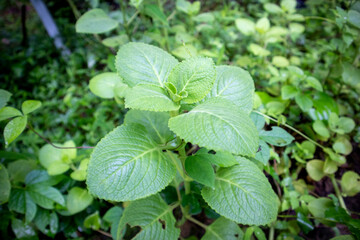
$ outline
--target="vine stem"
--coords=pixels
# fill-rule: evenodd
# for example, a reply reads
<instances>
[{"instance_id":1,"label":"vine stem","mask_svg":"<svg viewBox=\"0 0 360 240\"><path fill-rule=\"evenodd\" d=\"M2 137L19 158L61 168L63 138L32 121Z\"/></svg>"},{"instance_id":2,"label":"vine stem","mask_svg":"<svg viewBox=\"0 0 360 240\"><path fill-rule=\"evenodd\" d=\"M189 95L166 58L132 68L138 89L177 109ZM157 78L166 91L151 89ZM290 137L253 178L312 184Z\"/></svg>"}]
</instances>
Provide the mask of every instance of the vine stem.
<instances>
[{"instance_id":1,"label":"vine stem","mask_svg":"<svg viewBox=\"0 0 360 240\"><path fill-rule=\"evenodd\" d=\"M206 230L208 226L202 223L196 219L190 216L185 217L190 221L198 225Z\"/></svg>"},{"instance_id":2,"label":"vine stem","mask_svg":"<svg viewBox=\"0 0 360 240\"><path fill-rule=\"evenodd\" d=\"M275 232L274 224L271 224L271 227L270 227L268 240L274 240Z\"/></svg>"},{"instance_id":3,"label":"vine stem","mask_svg":"<svg viewBox=\"0 0 360 240\"><path fill-rule=\"evenodd\" d=\"M100 230L94 230L100 233L105 236L112 238L112 235L110 233Z\"/></svg>"},{"instance_id":4,"label":"vine stem","mask_svg":"<svg viewBox=\"0 0 360 240\"><path fill-rule=\"evenodd\" d=\"M95 147L87 146L71 147L62 147L54 145L51 141L47 139L40 134L29 124L26 126L38 136L53 147L59 149L90 149Z\"/></svg>"},{"instance_id":5,"label":"vine stem","mask_svg":"<svg viewBox=\"0 0 360 240\"><path fill-rule=\"evenodd\" d=\"M349 212L346 206L343 198L341 194L341 192L339 188L334 175L330 175L330 178L332 183L334 187L335 193L337 197L339 200L340 205L349 215Z\"/></svg>"},{"instance_id":6,"label":"vine stem","mask_svg":"<svg viewBox=\"0 0 360 240\"><path fill-rule=\"evenodd\" d=\"M281 123L279 124L283 125L288 128L297 133L303 137L317 146L323 149L324 151L325 147L313 140L309 137L304 134L295 128L285 123ZM267 115L262 113L259 111L252 111L255 112L261 115L266 118L271 120L275 122L278 122L278 120Z\"/></svg>"}]
</instances>

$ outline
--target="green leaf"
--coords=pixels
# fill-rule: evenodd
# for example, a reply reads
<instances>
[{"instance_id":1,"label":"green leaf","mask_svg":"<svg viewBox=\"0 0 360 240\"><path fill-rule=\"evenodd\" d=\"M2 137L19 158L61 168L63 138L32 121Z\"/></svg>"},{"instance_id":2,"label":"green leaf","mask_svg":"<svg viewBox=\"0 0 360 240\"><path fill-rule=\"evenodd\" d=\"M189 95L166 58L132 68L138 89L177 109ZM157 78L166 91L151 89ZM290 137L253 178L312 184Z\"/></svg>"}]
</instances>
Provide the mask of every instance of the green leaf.
<instances>
[{"instance_id":1,"label":"green leaf","mask_svg":"<svg viewBox=\"0 0 360 240\"><path fill-rule=\"evenodd\" d=\"M206 232L205 235L200 239L203 240L238 240L243 239L244 234L243 233L240 227L235 223L234 222L223 217L220 217L214 222L209 226L206 228Z\"/></svg>"},{"instance_id":2,"label":"green leaf","mask_svg":"<svg viewBox=\"0 0 360 240\"><path fill-rule=\"evenodd\" d=\"M128 207L126 207L121 219L118 230L118 236L127 223L131 227L138 226L142 229L140 231L136 236L136 240L161 239L178 239L180 233L180 229L175 227L176 221L172 213L173 208L167 205L161 197L157 194L144 199L138 200L130 203Z\"/></svg>"},{"instance_id":3,"label":"green leaf","mask_svg":"<svg viewBox=\"0 0 360 240\"><path fill-rule=\"evenodd\" d=\"M337 154L338 153L345 155L349 155L352 151L353 150L352 145L348 139L344 137L341 137L337 138L333 145L333 148Z\"/></svg>"},{"instance_id":4,"label":"green leaf","mask_svg":"<svg viewBox=\"0 0 360 240\"><path fill-rule=\"evenodd\" d=\"M101 9L92 9L81 16L77 21L75 26L77 34L78 33L84 33L95 34L104 33L114 29L118 26L118 22L113 19L112 19Z\"/></svg>"},{"instance_id":5,"label":"green leaf","mask_svg":"<svg viewBox=\"0 0 360 240\"><path fill-rule=\"evenodd\" d=\"M57 214L54 212L50 213L49 211L45 210L44 210L40 208L40 210L39 208L35 217L34 222L36 226L40 231L49 236L49 233L52 233L54 235L56 234L58 229L59 221ZM49 228L48 229L45 227L49 226Z\"/></svg>"},{"instance_id":6,"label":"green leaf","mask_svg":"<svg viewBox=\"0 0 360 240\"><path fill-rule=\"evenodd\" d=\"M39 159L40 163L43 167L47 169L52 163L57 162L61 163L62 162L61 151L63 150L56 148L55 148L49 144L46 144L40 149L39 154ZM61 146L61 144L56 143L52 143L57 146Z\"/></svg>"},{"instance_id":7,"label":"green leaf","mask_svg":"<svg viewBox=\"0 0 360 240\"><path fill-rule=\"evenodd\" d=\"M330 133L329 131L323 122L324 121L318 120L317 120L313 122L312 126L315 132L321 136L326 137L324 138L328 138L330 137Z\"/></svg>"},{"instance_id":8,"label":"green leaf","mask_svg":"<svg viewBox=\"0 0 360 240\"><path fill-rule=\"evenodd\" d=\"M248 19L244 18L240 18L235 20L235 24L237 28L243 35L247 36L251 35L255 33L255 23L252 21Z\"/></svg>"},{"instance_id":9,"label":"green leaf","mask_svg":"<svg viewBox=\"0 0 360 240\"><path fill-rule=\"evenodd\" d=\"M301 93L295 96L295 101L304 113L308 111L312 108L313 104L312 100L308 95L302 94Z\"/></svg>"},{"instance_id":10,"label":"green leaf","mask_svg":"<svg viewBox=\"0 0 360 240\"><path fill-rule=\"evenodd\" d=\"M348 13L348 22L351 23L351 24L359 29L360 29L360 14L359 12L354 10L350 10Z\"/></svg>"},{"instance_id":11,"label":"green leaf","mask_svg":"<svg viewBox=\"0 0 360 240\"><path fill-rule=\"evenodd\" d=\"M332 207L334 207L333 201L331 199L323 197L320 197L309 202L308 207L308 208L310 212L314 217L321 218L325 218L325 214L326 210ZM319 218L319 221L327 225L331 224L331 222L324 220L320 220Z\"/></svg>"},{"instance_id":12,"label":"green leaf","mask_svg":"<svg viewBox=\"0 0 360 240\"><path fill-rule=\"evenodd\" d=\"M101 221L98 210L96 212L86 217L84 221L84 227L89 228L96 230L100 229L101 225Z\"/></svg>"},{"instance_id":13,"label":"green leaf","mask_svg":"<svg viewBox=\"0 0 360 240\"><path fill-rule=\"evenodd\" d=\"M250 115L251 119L254 123L257 129L260 130L265 126L265 118L261 115L255 112L252 112Z\"/></svg>"},{"instance_id":14,"label":"green leaf","mask_svg":"<svg viewBox=\"0 0 360 240\"><path fill-rule=\"evenodd\" d=\"M273 191L266 177L254 163L245 160L238 163L240 164L229 168L220 169L216 174L215 185L215 190L205 186L202 190L202 195L205 200L216 212L229 219L241 224L258 225L265 225L275 220L277 215L278 205L277 195Z\"/></svg>"},{"instance_id":15,"label":"green leaf","mask_svg":"<svg viewBox=\"0 0 360 240\"><path fill-rule=\"evenodd\" d=\"M147 83L163 87L164 83L167 79L173 67L174 67L179 63L176 59L168 53L157 47L142 43L129 43L122 46L118 52L116 58L116 68L119 74L123 79L125 83L132 87L133 87L139 84L143 84Z\"/></svg>"},{"instance_id":16,"label":"green leaf","mask_svg":"<svg viewBox=\"0 0 360 240\"><path fill-rule=\"evenodd\" d=\"M172 101L167 94L167 93L162 87L151 85L137 85L127 91L125 98L125 107L128 108L141 110L156 111L160 112L167 111L174 111L179 109L180 105Z\"/></svg>"},{"instance_id":17,"label":"green leaf","mask_svg":"<svg viewBox=\"0 0 360 240\"><path fill-rule=\"evenodd\" d=\"M253 104L253 100L255 88L254 87L254 82L252 78L248 72L238 67L232 66L216 66L216 77L215 82L210 92L206 98L221 98L226 99L239 106L241 110L242 110L248 113L252 110Z\"/></svg>"},{"instance_id":18,"label":"green leaf","mask_svg":"<svg viewBox=\"0 0 360 240\"><path fill-rule=\"evenodd\" d=\"M22 111L24 115L28 114L36 110L41 107L42 103L40 101L34 100L27 100L22 103Z\"/></svg>"},{"instance_id":19,"label":"green leaf","mask_svg":"<svg viewBox=\"0 0 360 240\"><path fill-rule=\"evenodd\" d=\"M218 150L222 150L237 154L248 156L255 156L258 146L258 133L255 126L248 115L233 104L223 99L216 99L211 99L195 107L188 113L174 117L169 120L169 126L171 130L186 141L204 147L217 151Z\"/></svg>"},{"instance_id":20,"label":"green leaf","mask_svg":"<svg viewBox=\"0 0 360 240\"><path fill-rule=\"evenodd\" d=\"M210 152L206 149L200 149L195 155L203 158L206 159L213 164L220 167L229 167L239 163L238 162L234 156L231 153L223 151L217 151L216 154L211 154L207 152Z\"/></svg>"},{"instance_id":21,"label":"green leaf","mask_svg":"<svg viewBox=\"0 0 360 240\"><path fill-rule=\"evenodd\" d=\"M342 190L346 195L351 197L356 195L356 194L360 192L360 183L359 185L360 180L360 176L356 173L352 171L349 171L345 172L341 179L341 184Z\"/></svg>"},{"instance_id":22,"label":"green leaf","mask_svg":"<svg viewBox=\"0 0 360 240\"><path fill-rule=\"evenodd\" d=\"M158 192L167 186L175 176L176 170L174 165L166 154L162 152L162 148L156 143L140 125L134 125L130 124L121 126L116 128L102 139L95 148L91 157L88 168L87 183L89 191L100 198L115 201L125 201L134 200L148 196Z\"/></svg>"},{"instance_id":23,"label":"green leaf","mask_svg":"<svg viewBox=\"0 0 360 240\"><path fill-rule=\"evenodd\" d=\"M142 4L143 0L130 0L130 4L136 8L138 9L141 4Z\"/></svg>"},{"instance_id":24,"label":"green leaf","mask_svg":"<svg viewBox=\"0 0 360 240\"><path fill-rule=\"evenodd\" d=\"M162 143L162 144L166 143L173 138L174 138L174 134L170 130L168 127L168 122L170 118L170 114L163 112L155 112L136 110L130 110L125 114L124 124L128 124L135 123L140 124L145 127L152 139L158 143Z\"/></svg>"},{"instance_id":25,"label":"green leaf","mask_svg":"<svg viewBox=\"0 0 360 240\"><path fill-rule=\"evenodd\" d=\"M4 129L4 133L5 143L7 147L11 142L12 142L23 132L26 127L27 121L27 116L20 116L22 117L17 117L8 122Z\"/></svg>"},{"instance_id":26,"label":"green leaf","mask_svg":"<svg viewBox=\"0 0 360 240\"><path fill-rule=\"evenodd\" d=\"M329 129L333 131L340 134L350 133L355 127L355 123L353 119L346 117L342 117L340 118L334 113L332 111L329 117Z\"/></svg>"},{"instance_id":27,"label":"green leaf","mask_svg":"<svg viewBox=\"0 0 360 240\"><path fill-rule=\"evenodd\" d=\"M89 194L87 190L79 187L74 187L70 189L70 190L67 197L66 204L68 210L71 215L75 214L82 211L88 207L92 202L93 201L93 197Z\"/></svg>"},{"instance_id":28,"label":"green leaf","mask_svg":"<svg viewBox=\"0 0 360 240\"><path fill-rule=\"evenodd\" d=\"M268 18L264 17L260 19L256 22L255 28L259 33L263 33L267 32L270 28L270 23Z\"/></svg>"},{"instance_id":29,"label":"green leaf","mask_svg":"<svg viewBox=\"0 0 360 240\"><path fill-rule=\"evenodd\" d=\"M324 165L324 161L318 160L312 160L306 163L306 169L309 175L312 179L316 181L320 181L325 175L324 170L323 172Z\"/></svg>"},{"instance_id":30,"label":"green leaf","mask_svg":"<svg viewBox=\"0 0 360 240\"><path fill-rule=\"evenodd\" d=\"M181 0L177 0L176 3L176 9L183 12L188 14L189 15L195 15L199 12L201 4L200 5L200 1L195 1L192 3L188 2L190 1Z\"/></svg>"},{"instance_id":31,"label":"green leaf","mask_svg":"<svg viewBox=\"0 0 360 240\"><path fill-rule=\"evenodd\" d=\"M259 144L259 148L260 150L256 153L255 158L257 160L261 162L262 164L267 165L268 162L270 158L270 149L266 142L260 139Z\"/></svg>"},{"instance_id":32,"label":"green leaf","mask_svg":"<svg viewBox=\"0 0 360 240\"><path fill-rule=\"evenodd\" d=\"M270 55L270 51L269 51L257 44L251 43L248 48L248 50L256 56L265 57L269 55Z\"/></svg>"},{"instance_id":33,"label":"green leaf","mask_svg":"<svg viewBox=\"0 0 360 240\"><path fill-rule=\"evenodd\" d=\"M90 80L89 87L92 93L93 93L97 96L102 97L100 98L110 99L114 97L114 93L115 87L118 83L122 83L122 79L121 78L118 74L111 72L107 72L98 75L94 77Z\"/></svg>"},{"instance_id":34,"label":"green leaf","mask_svg":"<svg viewBox=\"0 0 360 240\"><path fill-rule=\"evenodd\" d=\"M342 64L343 71L342 74L342 79L344 83L349 85L355 88L359 89L360 87L360 71L359 69L355 67L350 63L345 62L345 63Z\"/></svg>"},{"instance_id":35,"label":"green leaf","mask_svg":"<svg viewBox=\"0 0 360 240\"><path fill-rule=\"evenodd\" d=\"M9 178L12 180L10 181L19 182L25 182L25 179L26 175L37 167L37 162L33 160L27 160L19 159L21 160L14 161L8 164L8 168Z\"/></svg>"},{"instance_id":36,"label":"green leaf","mask_svg":"<svg viewBox=\"0 0 360 240\"><path fill-rule=\"evenodd\" d=\"M89 159L87 158L81 161L79 166L78 169L71 173L70 177L77 181L82 181L86 180L86 172L88 167Z\"/></svg>"},{"instance_id":37,"label":"green leaf","mask_svg":"<svg viewBox=\"0 0 360 240\"><path fill-rule=\"evenodd\" d=\"M277 67L281 68L289 66L289 60L287 58L280 56L274 56L272 60L272 64L276 66Z\"/></svg>"},{"instance_id":38,"label":"green leaf","mask_svg":"<svg viewBox=\"0 0 360 240\"><path fill-rule=\"evenodd\" d=\"M55 188L42 184L36 184L29 186L28 190L29 194L36 204L46 209L53 209L54 207L54 202L55 202L63 206L65 205L65 200L61 193Z\"/></svg>"},{"instance_id":39,"label":"green leaf","mask_svg":"<svg viewBox=\"0 0 360 240\"><path fill-rule=\"evenodd\" d=\"M47 169L48 173L50 176L57 175L64 173L70 169L70 165L66 163L60 162L52 162Z\"/></svg>"},{"instance_id":40,"label":"green leaf","mask_svg":"<svg viewBox=\"0 0 360 240\"><path fill-rule=\"evenodd\" d=\"M297 88L293 87L295 86L288 85L284 85L286 86L282 86L281 91L281 95L282 99L285 99L283 100L294 98L298 93Z\"/></svg>"},{"instance_id":41,"label":"green leaf","mask_svg":"<svg viewBox=\"0 0 360 240\"><path fill-rule=\"evenodd\" d=\"M294 0L282 0L280 6L281 4L282 9L283 9L288 12L291 13L295 12L296 10L296 1Z\"/></svg>"},{"instance_id":42,"label":"green leaf","mask_svg":"<svg viewBox=\"0 0 360 240\"><path fill-rule=\"evenodd\" d=\"M25 184L29 186L30 185L32 185L40 183L44 185L52 186L55 185L65 178L62 176L49 176L46 170L34 170L27 174L27 175L25 179Z\"/></svg>"},{"instance_id":43,"label":"green leaf","mask_svg":"<svg viewBox=\"0 0 360 240\"><path fill-rule=\"evenodd\" d=\"M4 107L6 105L10 98L12 94L10 92L6 91L7 90L0 89L0 109Z\"/></svg>"},{"instance_id":44,"label":"green leaf","mask_svg":"<svg viewBox=\"0 0 360 240\"><path fill-rule=\"evenodd\" d=\"M11 223L11 227L17 239L28 239L31 237L37 236L36 235L35 231L32 226L26 224L20 220L15 218L13 218Z\"/></svg>"},{"instance_id":45,"label":"green leaf","mask_svg":"<svg viewBox=\"0 0 360 240\"><path fill-rule=\"evenodd\" d=\"M265 10L270 13L275 14L281 14L283 11L279 6L273 3L265 3L264 6Z\"/></svg>"},{"instance_id":46,"label":"green leaf","mask_svg":"<svg viewBox=\"0 0 360 240\"><path fill-rule=\"evenodd\" d=\"M31 222L34 218L37 211L37 209L36 205L34 201L28 192L22 189L12 189L11 194L9 202L9 209L16 212L20 213L25 214L25 218L26 222Z\"/></svg>"},{"instance_id":47,"label":"green leaf","mask_svg":"<svg viewBox=\"0 0 360 240\"><path fill-rule=\"evenodd\" d=\"M259 133L259 135L260 139L261 139L272 145L276 146L280 146L280 147L288 145L294 140L294 137L293 137L283 129L279 127L272 127L272 130L270 131L261 130Z\"/></svg>"},{"instance_id":48,"label":"green leaf","mask_svg":"<svg viewBox=\"0 0 360 240\"><path fill-rule=\"evenodd\" d=\"M118 238L117 233L118 235L118 229L121 217L123 213L123 209L117 206L114 206L106 212L103 218L106 221L110 223L111 223L111 234L114 240ZM123 233L123 231L119 231L119 234L121 238L121 233Z\"/></svg>"},{"instance_id":49,"label":"green leaf","mask_svg":"<svg viewBox=\"0 0 360 240\"><path fill-rule=\"evenodd\" d=\"M209 187L214 188L215 178L215 173L210 161L203 156L205 155L195 155L193 156L189 156L185 161L185 169L188 175L196 181Z\"/></svg>"},{"instance_id":50,"label":"green leaf","mask_svg":"<svg viewBox=\"0 0 360 240\"><path fill-rule=\"evenodd\" d=\"M309 76L306 79L307 84L311 87L321 92L323 91L322 85L319 80L313 77Z\"/></svg>"},{"instance_id":51,"label":"green leaf","mask_svg":"<svg viewBox=\"0 0 360 240\"><path fill-rule=\"evenodd\" d=\"M167 17L166 16L159 7L158 5L152 4L146 4L144 8L144 11L145 15L150 16L153 20L157 20L161 22L162 24L167 25L168 25Z\"/></svg>"},{"instance_id":52,"label":"green leaf","mask_svg":"<svg viewBox=\"0 0 360 240\"><path fill-rule=\"evenodd\" d=\"M10 184L8 172L4 165L0 164L0 205L7 202L9 198L11 189L11 184Z\"/></svg>"},{"instance_id":53,"label":"green leaf","mask_svg":"<svg viewBox=\"0 0 360 240\"><path fill-rule=\"evenodd\" d=\"M103 44L108 47L115 48L119 46L121 46L129 42L129 39L127 35L125 34L120 34L122 35L114 36L106 38L103 40L102 41Z\"/></svg>"},{"instance_id":54,"label":"green leaf","mask_svg":"<svg viewBox=\"0 0 360 240\"><path fill-rule=\"evenodd\" d=\"M197 102L204 98L210 91L214 83L216 74L215 67L212 59L208 58L199 57L197 58L190 58L183 61L175 67L170 74L167 82L174 85L178 93L181 97L181 93L187 93L186 97L183 98L183 102L189 104Z\"/></svg>"},{"instance_id":55,"label":"green leaf","mask_svg":"<svg viewBox=\"0 0 360 240\"><path fill-rule=\"evenodd\" d=\"M18 110L12 107L4 107L0 109L0 121L4 121L3 120L19 116L22 116L22 113Z\"/></svg>"}]
</instances>

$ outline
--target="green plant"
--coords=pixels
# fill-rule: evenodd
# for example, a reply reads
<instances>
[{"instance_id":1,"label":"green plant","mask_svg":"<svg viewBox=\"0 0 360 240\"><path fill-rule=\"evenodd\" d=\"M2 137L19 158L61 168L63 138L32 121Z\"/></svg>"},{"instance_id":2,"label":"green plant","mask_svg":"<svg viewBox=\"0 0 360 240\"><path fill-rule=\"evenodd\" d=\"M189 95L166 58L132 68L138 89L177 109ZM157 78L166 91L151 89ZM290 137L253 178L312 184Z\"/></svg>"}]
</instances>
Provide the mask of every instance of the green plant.
<instances>
[{"instance_id":1,"label":"green plant","mask_svg":"<svg viewBox=\"0 0 360 240\"><path fill-rule=\"evenodd\" d=\"M141 43L130 43L121 47L116 57L117 73L103 73L90 80L90 90L99 96L107 98L125 98L125 107L132 109L125 116L124 124L116 128L102 139L94 149L89 162L86 182L89 190L95 196L111 201L131 201L122 215L117 232L118 239L128 223L131 227L138 225L143 229L136 237L152 239L162 235L161 239L177 239L180 231L175 226L175 219L172 215L172 210L180 205L183 219L180 223L187 219L196 223L198 222L190 216L196 212L189 198L203 198L207 204L219 214L236 223L255 225L264 225L275 221L279 202L267 179L255 163L266 164L270 156L270 150L266 142L278 146L285 146L293 141L293 137L277 126L270 131L261 130L265 123L263 117L256 114L250 117L253 105L254 84L250 75L241 68L229 66L215 66L211 59L200 57L190 58L179 63L175 58L159 48ZM175 188L178 199L168 206L157 193L169 185ZM192 181L200 183L201 196L192 196ZM199 224L207 229L207 235L212 235L211 230L219 221L208 227L203 224Z\"/></svg>"}]
</instances>

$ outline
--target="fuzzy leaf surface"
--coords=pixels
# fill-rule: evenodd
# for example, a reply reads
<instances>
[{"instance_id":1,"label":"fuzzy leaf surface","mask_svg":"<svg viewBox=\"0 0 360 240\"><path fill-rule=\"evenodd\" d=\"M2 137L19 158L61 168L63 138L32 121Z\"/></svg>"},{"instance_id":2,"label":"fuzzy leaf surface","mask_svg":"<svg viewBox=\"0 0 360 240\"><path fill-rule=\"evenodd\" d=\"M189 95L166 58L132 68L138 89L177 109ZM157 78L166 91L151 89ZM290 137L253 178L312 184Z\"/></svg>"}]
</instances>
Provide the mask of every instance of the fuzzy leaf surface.
<instances>
[{"instance_id":1,"label":"fuzzy leaf surface","mask_svg":"<svg viewBox=\"0 0 360 240\"><path fill-rule=\"evenodd\" d=\"M174 117L169 120L169 126L172 131L188 142L217 151L220 150L224 150L236 154L247 156L254 156L258 148L259 139L257 130L255 126L247 113L239 109L239 107L226 100L214 98L216 99L211 99L195 107L188 113Z\"/></svg>"},{"instance_id":2,"label":"fuzzy leaf surface","mask_svg":"<svg viewBox=\"0 0 360 240\"><path fill-rule=\"evenodd\" d=\"M186 91L187 95L182 101L189 104L197 102L204 98L208 94L212 87L214 83L216 74L215 67L213 61L209 58L199 57L197 58L190 58L185 60L176 66L172 71L169 77L167 82L172 83L176 88L178 94Z\"/></svg>"},{"instance_id":3,"label":"fuzzy leaf surface","mask_svg":"<svg viewBox=\"0 0 360 240\"><path fill-rule=\"evenodd\" d=\"M213 97L223 98L229 100L240 107L240 109L248 113L252 110L253 104L253 97L255 89L253 80L249 73L241 68L232 66L216 66L216 79L214 84L207 98L215 98Z\"/></svg>"},{"instance_id":4,"label":"fuzzy leaf surface","mask_svg":"<svg viewBox=\"0 0 360 240\"><path fill-rule=\"evenodd\" d=\"M203 188L202 195L204 199L216 212L225 217L238 223L253 225L263 225L271 222L275 220L277 215L277 196L273 191L270 184L265 176L253 162L243 160L239 164L229 168L224 168L219 170L216 175L215 182L215 188L214 190L208 187Z\"/></svg>"},{"instance_id":5,"label":"fuzzy leaf surface","mask_svg":"<svg viewBox=\"0 0 360 240\"><path fill-rule=\"evenodd\" d=\"M120 233L127 223L132 227L136 226L140 226L141 230L133 239L136 240L161 239L174 240L178 239L180 233L180 229L175 227L176 221L172 213L173 208L169 207L161 197L157 194L144 199L138 200L130 203L129 207L126 207L119 224L118 233L117 235L120 236ZM115 239L119 239L118 237Z\"/></svg>"},{"instance_id":6,"label":"fuzzy leaf surface","mask_svg":"<svg viewBox=\"0 0 360 240\"><path fill-rule=\"evenodd\" d=\"M125 100L125 104L126 108L142 110L155 111L163 112L164 111L173 111L179 109L180 105L172 101L167 94L167 93L162 87L151 85L139 85L127 90Z\"/></svg>"},{"instance_id":7,"label":"fuzzy leaf surface","mask_svg":"<svg viewBox=\"0 0 360 240\"><path fill-rule=\"evenodd\" d=\"M169 140L175 136L170 130L167 125L168 125L168 121L170 117L170 114L165 112L158 112L144 111L132 109L126 113L124 121L125 124L135 123L140 124L146 128L152 139L159 143L165 143Z\"/></svg>"},{"instance_id":8,"label":"fuzzy leaf surface","mask_svg":"<svg viewBox=\"0 0 360 240\"><path fill-rule=\"evenodd\" d=\"M163 87L165 82L169 75L171 70L178 64L178 61L172 56L163 50L157 47L142 43L129 43L122 46L119 50L116 57L116 68L119 74L130 87L133 87L139 84L151 84Z\"/></svg>"},{"instance_id":9,"label":"fuzzy leaf surface","mask_svg":"<svg viewBox=\"0 0 360 240\"><path fill-rule=\"evenodd\" d=\"M90 159L88 167L87 183L89 191L94 195L100 198L115 201L129 201L134 200L148 196L158 192L167 186L175 176L176 168L166 154L162 152L161 147L153 140L142 126L137 124L130 124L121 126L116 128L102 139L95 148Z\"/></svg>"}]
</instances>

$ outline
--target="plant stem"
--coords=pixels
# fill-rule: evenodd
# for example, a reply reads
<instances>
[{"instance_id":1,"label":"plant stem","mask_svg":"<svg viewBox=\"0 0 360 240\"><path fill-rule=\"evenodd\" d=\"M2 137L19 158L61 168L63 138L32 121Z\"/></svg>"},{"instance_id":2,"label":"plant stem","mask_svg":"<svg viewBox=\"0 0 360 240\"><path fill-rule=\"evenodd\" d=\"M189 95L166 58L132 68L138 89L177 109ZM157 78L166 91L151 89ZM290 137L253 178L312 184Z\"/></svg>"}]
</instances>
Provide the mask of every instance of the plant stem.
<instances>
[{"instance_id":1,"label":"plant stem","mask_svg":"<svg viewBox=\"0 0 360 240\"><path fill-rule=\"evenodd\" d=\"M336 24L336 22L330 19L322 17L316 16L306 16L305 19L312 19L323 20L333 24Z\"/></svg>"},{"instance_id":2,"label":"plant stem","mask_svg":"<svg viewBox=\"0 0 360 240\"><path fill-rule=\"evenodd\" d=\"M271 227L270 227L268 240L274 240L275 231L274 224L271 224Z\"/></svg>"},{"instance_id":3,"label":"plant stem","mask_svg":"<svg viewBox=\"0 0 360 240\"><path fill-rule=\"evenodd\" d=\"M81 15L76 6L72 0L67 0L67 1L69 4L71 8L76 19L78 19Z\"/></svg>"},{"instance_id":4,"label":"plant stem","mask_svg":"<svg viewBox=\"0 0 360 240\"><path fill-rule=\"evenodd\" d=\"M190 216L185 217L190 221L198 225L206 230L208 226L202 223L196 219Z\"/></svg>"},{"instance_id":5,"label":"plant stem","mask_svg":"<svg viewBox=\"0 0 360 240\"><path fill-rule=\"evenodd\" d=\"M323 149L325 149L325 147L313 140L312 139L301 132L293 127L285 123L281 123L279 124L283 125L288 128L297 133L303 137L317 146ZM278 122L278 120L267 115L262 113L259 111L252 111L255 112L263 116L264 117L269 119L275 122Z\"/></svg>"},{"instance_id":6,"label":"plant stem","mask_svg":"<svg viewBox=\"0 0 360 240\"><path fill-rule=\"evenodd\" d=\"M59 149L86 149L95 148L93 147L87 146L71 147L60 147L53 144L52 142L41 135L29 124L26 126L38 136L53 147Z\"/></svg>"},{"instance_id":7,"label":"plant stem","mask_svg":"<svg viewBox=\"0 0 360 240\"><path fill-rule=\"evenodd\" d=\"M339 200L340 205L349 215L349 211L348 211L343 198L341 194L341 192L339 188L334 175L330 175L330 178L334 187L335 192L337 197Z\"/></svg>"},{"instance_id":8,"label":"plant stem","mask_svg":"<svg viewBox=\"0 0 360 240\"><path fill-rule=\"evenodd\" d=\"M130 41L132 41L131 33L130 33L126 19L126 11L124 3L125 5L125 1L121 0L120 1L120 5L123 18L123 25L125 29L127 35Z\"/></svg>"},{"instance_id":9,"label":"plant stem","mask_svg":"<svg viewBox=\"0 0 360 240\"><path fill-rule=\"evenodd\" d=\"M110 238L112 238L112 235L111 234L101 230L94 230L96 231L102 234L102 235L106 236Z\"/></svg>"}]
</instances>

